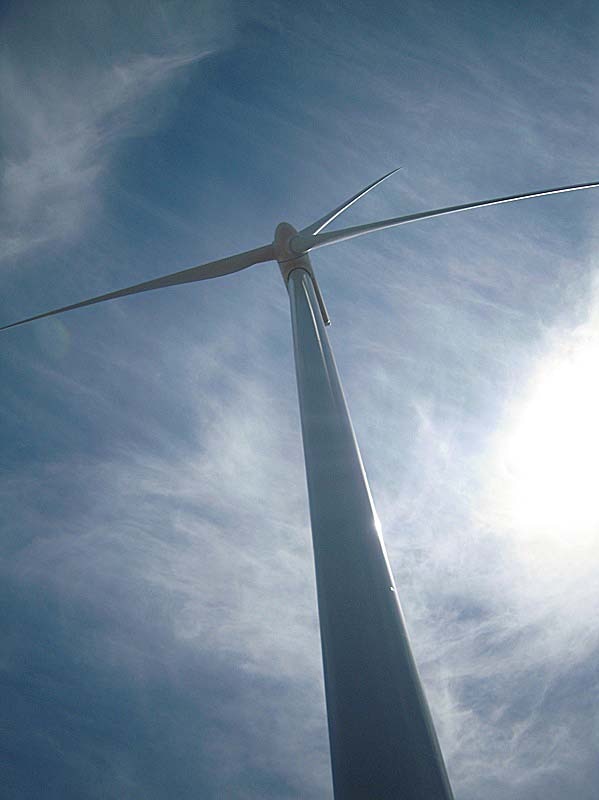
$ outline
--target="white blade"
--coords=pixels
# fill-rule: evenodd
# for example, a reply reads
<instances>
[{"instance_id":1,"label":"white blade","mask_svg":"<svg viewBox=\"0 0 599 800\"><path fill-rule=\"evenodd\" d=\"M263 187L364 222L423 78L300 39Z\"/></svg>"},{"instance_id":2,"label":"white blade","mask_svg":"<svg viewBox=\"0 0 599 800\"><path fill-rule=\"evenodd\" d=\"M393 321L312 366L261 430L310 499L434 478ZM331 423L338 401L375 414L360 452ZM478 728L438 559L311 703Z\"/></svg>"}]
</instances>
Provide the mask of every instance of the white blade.
<instances>
[{"instance_id":1,"label":"white blade","mask_svg":"<svg viewBox=\"0 0 599 800\"><path fill-rule=\"evenodd\" d=\"M70 305L49 311L0 327L3 330L46 317L125 296L170 286L200 281L236 272L258 263L275 260L272 244L261 247L219 260L177 272L119 290L95 297Z\"/></svg>"},{"instance_id":2,"label":"white blade","mask_svg":"<svg viewBox=\"0 0 599 800\"><path fill-rule=\"evenodd\" d=\"M332 211L309 226L300 231L300 235L310 235L317 234L321 231L343 212L377 186L402 168L398 167L385 175L378 179Z\"/></svg>"},{"instance_id":3,"label":"white blade","mask_svg":"<svg viewBox=\"0 0 599 800\"><path fill-rule=\"evenodd\" d=\"M599 187L599 182L594 182L543 190L522 194L448 207L389 219L330 232L313 235L306 235L302 231L290 240L290 247L299 254L308 252L317 248L351 239L362 235L416 221L428 218L440 216L477 208L548 195Z\"/></svg>"}]
</instances>

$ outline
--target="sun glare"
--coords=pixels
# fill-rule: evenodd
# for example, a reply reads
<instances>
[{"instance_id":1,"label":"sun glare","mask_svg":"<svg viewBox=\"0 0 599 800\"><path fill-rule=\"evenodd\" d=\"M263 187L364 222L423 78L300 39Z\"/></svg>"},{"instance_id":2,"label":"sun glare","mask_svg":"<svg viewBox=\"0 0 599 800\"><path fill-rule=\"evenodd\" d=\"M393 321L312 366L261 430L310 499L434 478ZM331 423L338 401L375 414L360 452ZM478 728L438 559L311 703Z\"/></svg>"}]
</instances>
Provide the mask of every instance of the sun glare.
<instances>
[{"instance_id":1,"label":"sun glare","mask_svg":"<svg viewBox=\"0 0 599 800\"><path fill-rule=\"evenodd\" d=\"M532 537L542 534L548 546L557 537L564 545L568 541L581 544L598 530L599 520L599 333L576 335L545 361L518 408L514 410L510 424L499 449L502 478L501 500L512 524Z\"/></svg>"}]
</instances>

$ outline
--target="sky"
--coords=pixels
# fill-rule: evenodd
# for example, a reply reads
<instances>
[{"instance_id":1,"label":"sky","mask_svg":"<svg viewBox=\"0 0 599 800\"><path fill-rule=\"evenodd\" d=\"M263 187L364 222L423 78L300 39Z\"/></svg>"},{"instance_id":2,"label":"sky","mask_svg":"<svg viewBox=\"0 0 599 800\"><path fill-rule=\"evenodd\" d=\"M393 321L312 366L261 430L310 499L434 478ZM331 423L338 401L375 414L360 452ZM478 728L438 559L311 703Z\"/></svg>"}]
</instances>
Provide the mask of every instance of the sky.
<instances>
[{"instance_id":1,"label":"sky","mask_svg":"<svg viewBox=\"0 0 599 800\"><path fill-rule=\"evenodd\" d=\"M332 798L310 532L286 292L276 264L263 264L228 277L117 300L3 332L0 345L1 687L2 798L237 798L244 800ZM0 324L267 243L282 219L302 228L396 165L403 169L340 218L343 225L599 178L598 10L592 2L302 2L133 2L3 4L0 13L0 271ZM312 261L333 322L330 334L414 648L455 793L458 800L596 798L599 745L599 501L595 484L599 458L599 193L592 190L479 210L377 233L315 252Z\"/></svg>"}]
</instances>

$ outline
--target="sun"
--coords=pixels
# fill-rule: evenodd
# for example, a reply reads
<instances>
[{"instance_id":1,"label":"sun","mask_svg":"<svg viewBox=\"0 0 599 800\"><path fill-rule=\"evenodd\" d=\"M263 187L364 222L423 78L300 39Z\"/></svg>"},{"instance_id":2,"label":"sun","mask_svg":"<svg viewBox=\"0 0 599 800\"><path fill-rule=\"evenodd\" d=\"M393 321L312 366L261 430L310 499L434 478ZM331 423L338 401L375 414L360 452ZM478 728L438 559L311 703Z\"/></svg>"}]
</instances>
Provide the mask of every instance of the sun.
<instances>
[{"instance_id":1,"label":"sun","mask_svg":"<svg viewBox=\"0 0 599 800\"><path fill-rule=\"evenodd\" d=\"M520 400L511 411L509 423L500 439L498 454L501 475L500 500L512 526L531 537L543 536L548 547L555 541L583 544L599 534L599 331L591 331L587 328L566 337L543 362Z\"/></svg>"}]
</instances>

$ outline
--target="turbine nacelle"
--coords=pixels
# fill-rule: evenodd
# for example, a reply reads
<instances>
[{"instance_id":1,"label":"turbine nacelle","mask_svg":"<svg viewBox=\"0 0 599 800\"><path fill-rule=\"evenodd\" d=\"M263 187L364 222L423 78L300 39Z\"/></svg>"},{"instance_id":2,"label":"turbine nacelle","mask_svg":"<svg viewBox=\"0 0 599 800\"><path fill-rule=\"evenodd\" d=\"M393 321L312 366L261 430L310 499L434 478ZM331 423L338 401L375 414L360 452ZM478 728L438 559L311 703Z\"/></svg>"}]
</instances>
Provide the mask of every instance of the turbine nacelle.
<instances>
[{"instance_id":1,"label":"turbine nacelle","mask_svg":"<svg viewBox=\"0 0 599 800\"><path fill-rule=\"evenodd\" d=\"M298 230L294 226L287 222L281 222L277 225L273 242L274 255L283 271L283 265L300 260L303 256L307 257L307 253L299 253L295 250L291 248L290 242L298 234ZM284 274L284 278L291 271L290 269Z\"/></svg>"},{"instance_id":2,"label":"turbine nacelle","mask_svg":"<svg viewBox=\"0 0 599 800\"><path fill-rule=\"evenodd\" d=\"M284 282L287 284L289 276L294 269L301 269L307 272L312 279L320 311L325 325L330 325L330 319L307 251L299 254L292 249L291 240L298 235L297 229L288 222L280 222L276 229L273 244L274 255L279 265Z\"/></svg>"}]
</instances>

